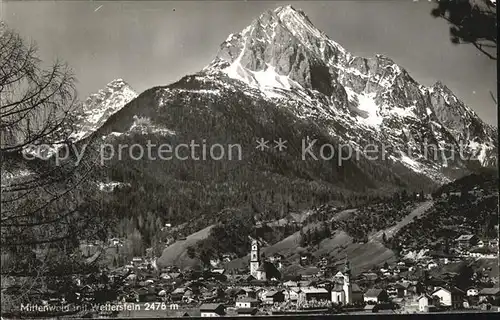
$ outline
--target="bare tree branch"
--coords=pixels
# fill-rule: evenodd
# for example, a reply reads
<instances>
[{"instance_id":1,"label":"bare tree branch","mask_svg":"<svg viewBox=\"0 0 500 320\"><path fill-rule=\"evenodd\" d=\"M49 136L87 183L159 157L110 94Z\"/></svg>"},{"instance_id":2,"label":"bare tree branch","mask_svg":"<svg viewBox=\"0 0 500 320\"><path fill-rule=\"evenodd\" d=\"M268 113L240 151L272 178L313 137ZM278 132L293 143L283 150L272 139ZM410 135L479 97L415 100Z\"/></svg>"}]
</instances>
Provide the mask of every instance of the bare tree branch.
<instances>
[{"instance_id":1,"label":"bare tree branch","mask_svg":"<svg viewBox=\"0 0 500 320\"><path fill-rule=\"evenodd\" d=\"M431 12L432 16L446 20L450 25L450 40L456 44L471 44L487 57L493 60L497 60L496 50L490 52L485 49L497 49L497 23L496 4L490 0L453 0L445 1L441 0L436 2L436 6Z\"/></svg>"},{"instance_id":2,"label":"bare tree branch","mask_svg":"<svg viewBox=\"0 0 500 320\"><path fill-rule=\"evenodd\" d=\"M81 239L96 239L106 234L108 218L103 215L96 183L92 181L97 167L97 156L95 147L86 146L85 157L77 164L71 138L75 125L77 101L74 76L64 63L58 62L46 69L42 69L35 44L26 45L17 33L0 23L0 149L2 182L1 187L1 225L0 246L2 253L1 283L2 287L2 314L14 303L29 301L31 294L42 286L60 281L63 277L79 274L93 266L96 262L86 262L79 253L79 243ZM53 157L43 159L37 156L37 148L44 145L52 146L54 150L71 150L69 156L62 161L56 162ZM5 295L3 289L11 289L15 296ZM26 153L36 155L30 160L25 157ZM4 305L4 296L10 301L11 305Z\"/></svg>"}]
</instances>

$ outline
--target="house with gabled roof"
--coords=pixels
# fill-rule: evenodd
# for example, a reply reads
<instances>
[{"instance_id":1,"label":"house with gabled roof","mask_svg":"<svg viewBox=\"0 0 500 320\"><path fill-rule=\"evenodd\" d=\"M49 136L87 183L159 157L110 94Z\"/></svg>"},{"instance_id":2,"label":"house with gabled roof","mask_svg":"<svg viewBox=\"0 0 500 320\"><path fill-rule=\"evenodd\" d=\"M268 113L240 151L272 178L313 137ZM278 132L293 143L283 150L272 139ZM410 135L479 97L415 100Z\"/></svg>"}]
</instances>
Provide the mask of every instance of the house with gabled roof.
<instances>
[{"instance_id":1,"label":"house with gabled roof","mask_svg":"<svg viewBox=\"0 0 500 320\"><path fill-rule=\"evenodd\" d=\"M223 268L214 268L210 271L213 273L222 274L220 275L225 274L226 270Z\"/></svg>"},{"instance_id":2,"label":"house with gabled roof","mask_svg":"<svg viewBox=\"0 0 500 320\"><path fill-rule=\"evenodd\" d=\"M283 286L288 287L297 287L298 285L297 281L295 281L289 280L285 282L284 281Z\"/></svg>"},{"instance_id":3,"label":"house with gabled roof","mask_svg":"<svg viewBox=\"0 0 500 320\"><path fill-rule=\"evenodd\" d=\"M270 290L265 293L264 303L268 304L272 304L277 303L284 302L284 295L282 291L283 290Z\"/></svg>"},{"instance_id":4,"label":"house with gabled roof","mask_svg":"<svg viewBox=\"0 0 500 320\"><path fill-rule=\"evenodd\" d=\"M244 293L238 295L241 296L242 296L250 298L256 298L256 293L254 289L250 287L242 287L240 291L240 292L243 291Z\"/></svg>"},{"instance_id":5,"label":"house with gabled roof","mask_svg":"<svg viewBox=\"0 0 500 320\"><path fill-rule=\"evenodd\" d=\"M258 308L238 308L236 311L239 317L240 316L255 316L258 312L259 311Z\"/></svg>"},{"instance_id":6,"label":"house with gabled roof","mask_svg":"<svg viewBox=\"0 0 500 320\"><path fill-rule=\"evenodd\" d=\"M490 288L484 288L480 290L478 294L479 296L479 301L481 302L485 301L494 300L500 297L500 288L498 287L494 287Z\"/></svg>"},{"instance_id":7,"label":"house with gabled roof","mask_svg":"<svg viewBox=\"0 0 500 320\"><path fill-rule=\"evenodd\" d=\"M329 291L324 288L310 287L300 288L301 291L299 295L299 300L302 301L309 301L314 300L318 301L323 300L330 300Z\"/></svg>"},{"instance_id":8,"label":"house with gabled roof","mask_svg":"<svg viewBox=\"0 0 500 320\"><path fill-rule=\"evenodd\" d=\"M259 306L260 304L260 300L254 298L244 297L240 297L236 300L235 304L236 308L254 308Z\"/></svg>"},{"instance_id":9,"label":"house with gabled roof","mask_svg":"<svg viewBox=\"0 0 500 320\"><path fill-rule=\"evenodd\" d=\"M201 317L220 317L225 315L226 313L224 305L220 304L212 303L208 303L210 304L201 304L200 309Z\"/></svg>"},{"instance_id":10,"label":"house with gabled roof","mask_svg":"<svg viewBox=\"0 0 500 320\"><path fill-rule=\"evenodd\" d=\"M435 298L428 294L423 294L417 298L418 306L418 311L421 312L427 312L431 311L436 308L436 305L437 301Z\"/></svg>"},{"instance_id":11,"label":"house with gabled roof","mask_svg":"<svg viewBox=\"0 0 500 320\"><path fill-rule=\"evenodd\" d=\"M450 307L456 309L462 308L465 296L465 292L455 287L450 286L446 287L438 287L432 292L431 296L435 296L439 299L439 303L441 306Z\"/></svg>"},{"instance_id":12,"label":"house with gabled roof","mask_svg":"<svg viewBox=\"0 0 500 320\"><path fill-rule=\"evenodd\" d=\"M455 240L460 248L464 249L475 245L478 243L479 239L476 235L468 234L465 234L461 235Z\"/></svg>"},{"instance_id":13,"label":"house with gabled roof","mask_svg":"<svg viewBox=\"0 0 500 320\"><path fill-rule=\"evenodd\" d=\"M373 288L368 290L367 290L364 295L364 301L367 303L374 303L387 302L389 299L389 297L386 290L382 289Z\"/></svg>"},{"instance_id":14,"label":"house with gabled roof","mask_svg":"<svg viewBox=\"0 0 500 320\"><path fill-rule=\"evenodd\" d=\"M282 292L284 293L285 299L287 301L295 302L298 301L301 290L301 288L299 287L290 287L284 290L286 291Z\"/></svg>"}]
</instances>

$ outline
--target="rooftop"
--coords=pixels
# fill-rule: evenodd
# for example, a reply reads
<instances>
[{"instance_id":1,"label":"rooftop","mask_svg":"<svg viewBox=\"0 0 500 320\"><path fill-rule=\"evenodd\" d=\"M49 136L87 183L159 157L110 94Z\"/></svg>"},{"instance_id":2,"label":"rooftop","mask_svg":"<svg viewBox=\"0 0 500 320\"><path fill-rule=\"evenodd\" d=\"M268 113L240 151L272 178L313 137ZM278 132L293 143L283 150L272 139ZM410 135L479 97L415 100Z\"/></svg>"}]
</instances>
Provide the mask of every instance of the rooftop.
<instances>
[{"instance_id":1,"label":"rooftop","mask_svg":"<svg viewBox=\"0 0 500 320\"><path fill-rule=\"evenodd\" d=\"M475 236L473 235L462 235L456 239L458 240L456 241L467 241L473 238Z\"/></svg>"},{"instance_id":2,"label":"rooftop","mask_svg":"<svg viewBox=\"0 0 500 320\"><path fill-rule=\"evenodd\" d=\"M324 293L328 293L328 291L326 289L322 288L302 288L301 291L307 294Z\"/></svg>"},{"instance_id":3,"label":"rooftop","mask_svg":"<svg viewBox=\"0 0 500 320\"><path fill-rule=\"evenodd\" d=\"M484 288L481 290L480 290L479 294L484 295L499 295L500 293L500 288L496 287L492 288Z\"/></svg>"},{"instance_id":4,"label":"rooftop","mask_svg":"<svg viewBox=\"0 0 500 320\"><path fill-rule=\"evenodd\" d=\"M248 314L255 315L257 313L258 309L256 308L238 308L237 311L238 314Z\"/></svg>"},{"instance_id":5,"label":"rooftop","mask_svg":"<svg viewBox=\"0 0 500 320\"><path fill-rule=\"evenodd\" d=\"M378 297L383 291L383 289L370 289L365 293L365 297Z\"/></svg>"},{"instance_id":6,"label":"rooftop","mask_svg":"<svg viewBox=\"0 0 500 320\"><path fill-rule=\"evenodd\" d=\"M221 309L221 308L224 309L224 306L222 304L210 303L212 304L208 303L210 304L202 304L200 307L200 311L213 311Z\"/></svg>"}]
</instances>

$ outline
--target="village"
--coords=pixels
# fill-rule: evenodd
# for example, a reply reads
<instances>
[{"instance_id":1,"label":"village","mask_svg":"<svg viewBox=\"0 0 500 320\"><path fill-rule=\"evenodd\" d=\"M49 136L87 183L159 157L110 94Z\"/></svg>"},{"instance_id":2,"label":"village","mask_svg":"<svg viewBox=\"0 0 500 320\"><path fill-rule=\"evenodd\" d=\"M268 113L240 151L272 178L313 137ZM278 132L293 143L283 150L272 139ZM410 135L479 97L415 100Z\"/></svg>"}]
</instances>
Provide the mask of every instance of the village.
<instances>
[{"instance_id":1,"label":"village","mask_svg":"<svg viewBox=\"0 0 500 320\"><path fill-rule=\"evenodd\" d=\"M133 310L125 310L121 315L134 317L136 312L153 316L200 316L204 317L264 315L379 313L415 313L478 310L500 310L500 292L497 273L493 277L488 275L498 269L498 239L485 240L473 235L462 235L453 241L450 253L423 250L417 254L403 253L405 258L356 275L352 275L348 257L342 258L340 263L332 263L327 257L315 260L308 254L301 255L300 265L314 265L319 273L290 276L282 273L282 256L278 254L266 257L261 254L261 243L257 240L252 241L248 269L228 270L218 264L206 270L181 270L174 266L158 268L154 257L135 257L126 265L110 271L111 277L124 277L126 283L119 290L117 303L131 303L143 306ZM463 270L455 272L446 272L447 267L465 262L473 263L478 261L489 262L483 269L468 272ZM460 288L456 283L465 277L471 285ZM119 239L112 239L113 245L119 244Z\"/></svg>"}]
</instances>

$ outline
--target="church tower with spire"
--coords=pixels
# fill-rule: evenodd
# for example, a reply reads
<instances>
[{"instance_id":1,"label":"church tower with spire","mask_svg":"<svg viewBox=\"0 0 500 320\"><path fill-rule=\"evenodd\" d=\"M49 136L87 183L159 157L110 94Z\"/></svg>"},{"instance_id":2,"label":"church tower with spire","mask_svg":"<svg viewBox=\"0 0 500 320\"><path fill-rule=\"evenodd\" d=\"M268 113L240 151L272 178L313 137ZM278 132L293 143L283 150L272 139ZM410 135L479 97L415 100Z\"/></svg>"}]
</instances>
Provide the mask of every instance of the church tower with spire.
<instances>
[{"instance_id":1,"label":"church tower with spire","mask_svg":"<svg viewBox=\"0 0 500 320\"><path fill-rule=\"evenodd\" d=\"M346 256L345 265L344 263L343 278L344 278L343 285L343 289L345 296L345 303L347 304L351 304L352 302L352 286L350 282L351 271L350 268L350 264Z\"/></svg>"},{"instance_id":2,"label":"church tower with spire","mask_svg":"<svg viewBox=\"0 0 500 320\"><path fill-rule=\"evenodd\" d=\"M260 264L260 250L258 240L254 239L253 238L251 243L250 262L250 274L257 279L257 275Z\"/></svg>"},{"instance_id":3,"label":"church tower with spire","mask_svg":"<svg viewBox=\"0 0 500 320\"><path fill-rule=\"evenodd\" d=\"M335 285L331 292L332 298L332 302L336 303L347 304L352 304L353 300L352 285L350 281L351 274L350 265L346 255L345 262L343 268L337 272L337 273L334 277L334 281Z\"/></svg>"}]
</instances>

